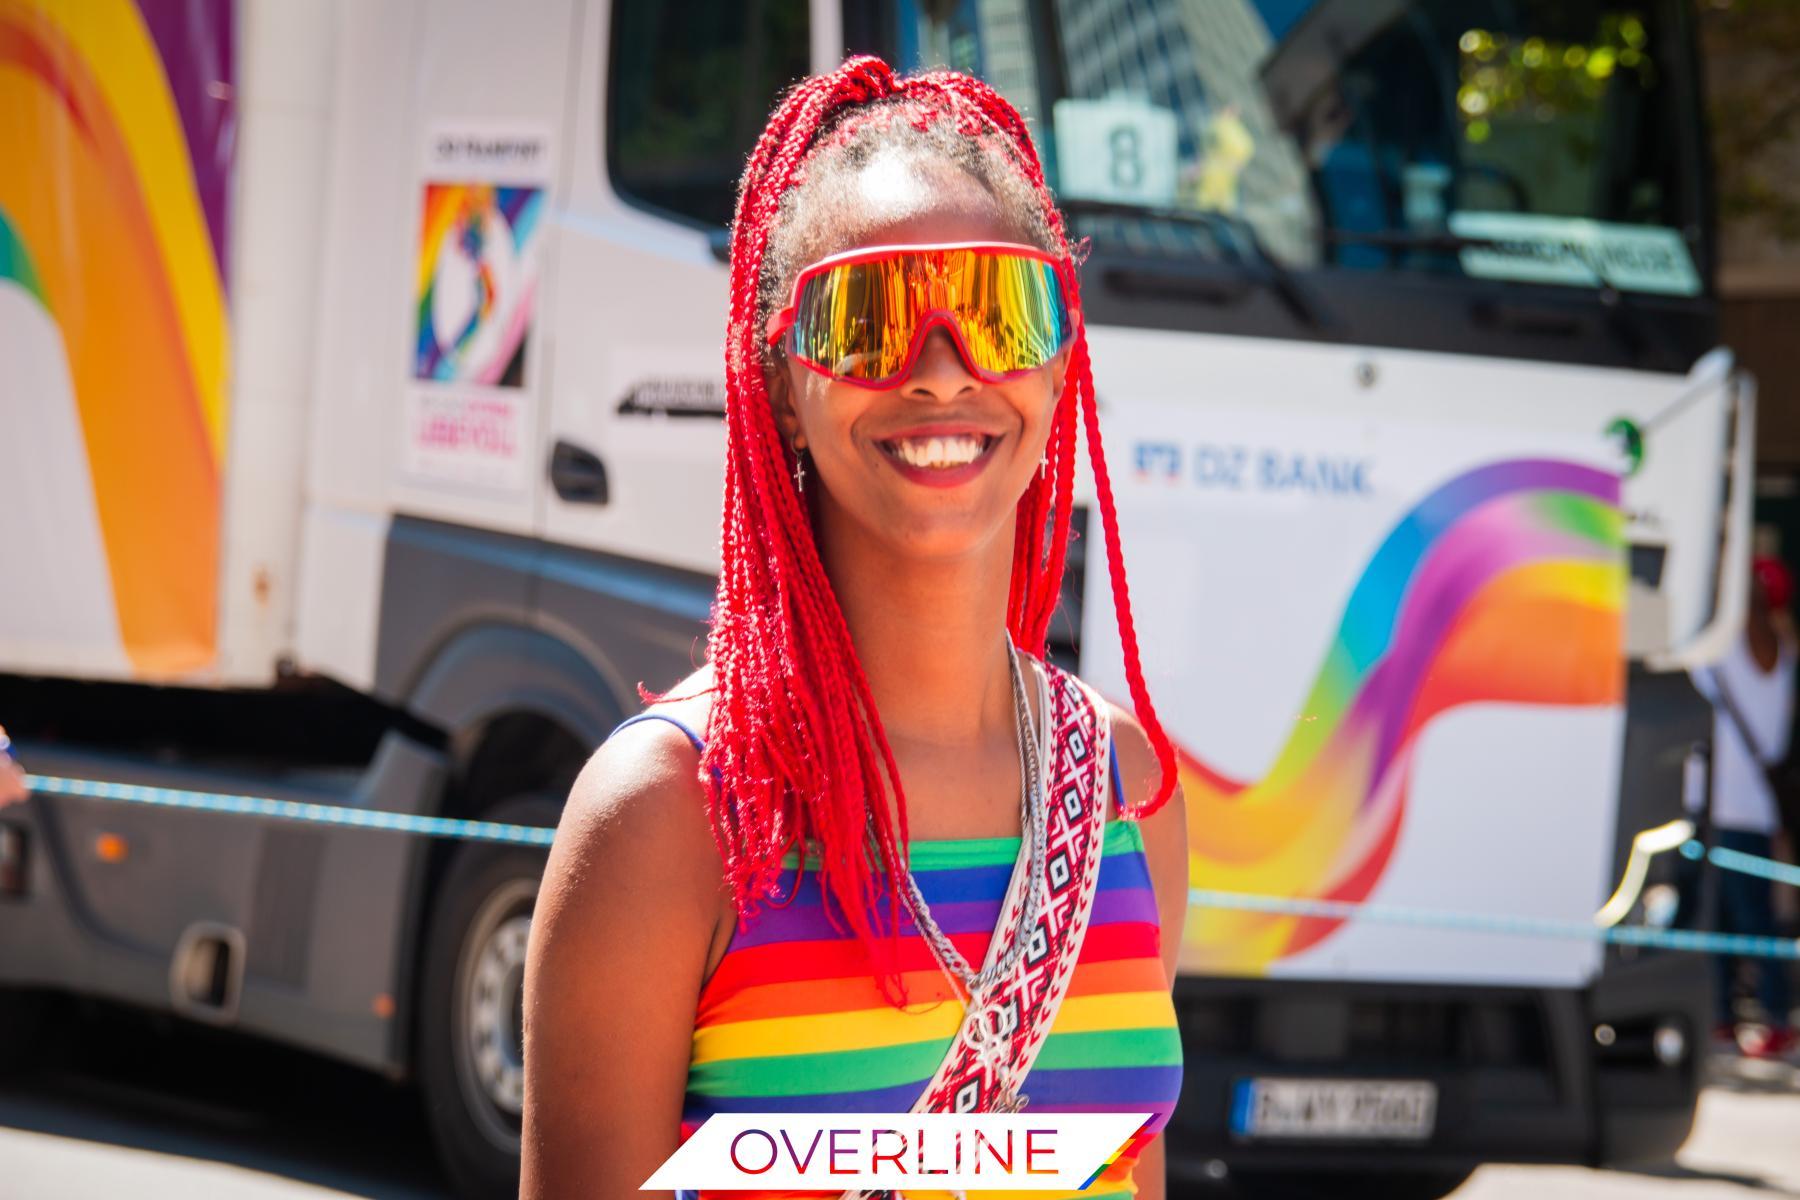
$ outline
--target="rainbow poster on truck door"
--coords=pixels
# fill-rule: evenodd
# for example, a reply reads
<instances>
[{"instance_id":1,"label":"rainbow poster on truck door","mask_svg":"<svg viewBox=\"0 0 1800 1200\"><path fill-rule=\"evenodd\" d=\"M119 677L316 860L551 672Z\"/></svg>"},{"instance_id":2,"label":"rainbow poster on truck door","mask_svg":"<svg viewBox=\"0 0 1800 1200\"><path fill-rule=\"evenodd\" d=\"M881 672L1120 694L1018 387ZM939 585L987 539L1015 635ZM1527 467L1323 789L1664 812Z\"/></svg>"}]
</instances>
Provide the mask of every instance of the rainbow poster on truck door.
<instances>
[{"instance_id":1,"label":"rainbow poster on truck door","mask_svg":"<svg viewBox=\"0 0 1800 1200\"><path fill-rule=\"evenodd\" d=\"M236 128L233 1L0 0L0 283L0 480L0 547L4 547L6 582L0 589L0 668L175 679L204 669L215 659L221 526L220 487L229 429L228 224Z\"/></svg>"},{"instance_id":2,"label":"rainbow poster on truck door","mask_svg":"<svg viewBox=\"0 0 1800 1200\"><path fill-rule=\"evenodd\" d=\"M420 166L418 239L412 305L410 367L403 394L399 470L405 481L476 496L522 491L529 488L537 427L533 331L539 316L541 267L546 255L548 188L552 179L551 138L548 130L476 125L438 128L427 132Z\"/></svg>"},{"instance_id":3,"label":"rainbow poster on truck door","mask_svg":"<svg viewBox=\"0 0 1800 1200\"><path fill-rule=\"evenodd\" d=\"M1147 675L1162 718L1181 747L1192 886L1219 891L1587 921L1608 890L1623 729L1625 573L1616 453L1604 438L1507 430L1291 420L1231 410L1146 406L1116 413L1108 441ZM1598 966L1596 945L1191 907L1181 957L1184 970L1206 974L1577 985ZM1090 557L1082 668L1104 691L1124 696L1103 567Z\"/></svg>"},{"instance_id":4,"label":"rainbow poster on truck door","mask_svg":"<svg viewBox=\"0 0 1800 1200\"><path fill-rule=\"evenodd\" d=\"M523 386L527 338L530 330L537 286L538 237L543 203L542 187L436 182L425 184L419 255L414 377L420 380L469 383L516 388Z\"/></svg>"}]
</instances>

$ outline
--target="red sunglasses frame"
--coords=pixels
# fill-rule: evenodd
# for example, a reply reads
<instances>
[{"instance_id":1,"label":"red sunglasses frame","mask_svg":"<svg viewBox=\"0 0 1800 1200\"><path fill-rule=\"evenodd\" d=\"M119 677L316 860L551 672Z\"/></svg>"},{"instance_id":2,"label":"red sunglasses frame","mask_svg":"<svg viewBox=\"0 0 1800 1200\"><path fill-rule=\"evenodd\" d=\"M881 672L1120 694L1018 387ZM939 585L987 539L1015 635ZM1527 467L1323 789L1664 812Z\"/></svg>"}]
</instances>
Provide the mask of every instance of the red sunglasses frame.
<instances>
[{"instance_id":1,"label":"red sunglasses frame","mask_svg":"<svg viewBox=\"0 0 1800 1200\"><path fill-rule=\"evenodd\" d=\"M1079 323L1079 313L1072 301L1074 291L1067 261L1034 246L1000 242L954 242L899 244L859 248L828 256L805 267L796 276L788 305L769 317L764 330L770 346L778 345L794 328L801 291L812 278L841 266L913 254L950 251L976 251L1028 258L1049 264L1055 270L1069 329L1057 353L1068 346ZM920 315L903 365L892 375L870 380L840 375L790 350L793 359L828 379L872 390L887 390L911 376L930 330L937 327L944 327L970 373L988 383L1004 382L1043 368L1043 364L1007 372L989 372L975 364L955 314L947 309L932 309Z\"/></svg>"}]
</instances>

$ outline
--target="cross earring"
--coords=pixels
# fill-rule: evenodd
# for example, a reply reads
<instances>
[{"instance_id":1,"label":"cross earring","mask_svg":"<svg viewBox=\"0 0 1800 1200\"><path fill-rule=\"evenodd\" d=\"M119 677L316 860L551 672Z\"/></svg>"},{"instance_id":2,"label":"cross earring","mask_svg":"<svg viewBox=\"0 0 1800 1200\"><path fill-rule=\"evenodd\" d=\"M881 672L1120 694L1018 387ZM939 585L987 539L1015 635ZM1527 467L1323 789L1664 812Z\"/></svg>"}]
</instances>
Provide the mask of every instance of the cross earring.
<instances>
[{"instance_id":1,"label":"cross earring","mask_svg":"<svg viewBox=\"0 0 1800 1200\"><path fill-rule=\"evenodd\" d=\"M805 477L804 458L804 452L803 448L796 446L794 450L795 461L794 474L796 489L799 494L804 495L804 481Z\"/></svg>"},{"instance_id":2,"label":"cross earring","mask_svg":"<svg viewBox=\"0 0 1800 1200\"><path fill-rule=\"evenodd\" d=\"M1040 457L1040 476L1047 478L1048 464L1047 453Z\"/></svg>"}]
</instances>

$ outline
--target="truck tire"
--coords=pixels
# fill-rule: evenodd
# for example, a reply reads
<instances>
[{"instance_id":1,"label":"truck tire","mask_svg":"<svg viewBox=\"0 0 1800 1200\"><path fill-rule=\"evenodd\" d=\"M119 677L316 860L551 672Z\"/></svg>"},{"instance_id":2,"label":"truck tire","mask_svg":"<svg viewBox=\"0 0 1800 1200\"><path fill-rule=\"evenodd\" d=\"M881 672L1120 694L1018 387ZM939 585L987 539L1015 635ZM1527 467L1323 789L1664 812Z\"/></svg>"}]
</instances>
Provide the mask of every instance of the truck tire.
<instances>
[{"instance_id":1,"label":"truck tire","mask_svg":"<svg viewBox=\"0 0 1800 1200\"><path fill-rule=\"evenodd\" d=\"M436 895L427 935L418 1012L417 1062L421 1096L439 1160L461 1200L514 1200L518 1196L523 1073L521 1005L524 955L530 920L548 849L467 841L456 850ZM542 795L513 798L482 813L483 820L554 828L562 805Z\"/></svg>"},{"instance_id":2,"label":"truck tire","mask_svg":"<svg viewBox=\"0 0 1800 1200\"><path fill-rule=\"evenodd\" d=\"M1235 1194L1245 1200L1442 1200L1457 1191L1474 1174L1474 1167L1465 1170L1425 1171L1400 1169L1388 1172L1232 1171L1230 1177Z\"/></svg>"}]
</instances>

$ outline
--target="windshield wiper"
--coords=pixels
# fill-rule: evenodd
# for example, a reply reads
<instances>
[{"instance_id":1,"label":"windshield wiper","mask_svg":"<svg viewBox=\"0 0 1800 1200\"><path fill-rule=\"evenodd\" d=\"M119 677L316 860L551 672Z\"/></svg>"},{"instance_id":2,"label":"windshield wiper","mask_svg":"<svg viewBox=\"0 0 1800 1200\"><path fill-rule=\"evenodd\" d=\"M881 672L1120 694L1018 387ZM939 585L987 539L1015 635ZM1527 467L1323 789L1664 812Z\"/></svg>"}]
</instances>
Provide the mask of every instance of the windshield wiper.
<instances>
[{"instance_id":1,"label":"windshield wiper","mask_svg":"<svg viewBox=\"0 0 1800 1200\"><path fill-rule=\"evenodd\" d=\"M1394 252L1409 250L1419 250L1450 253L1470 249L1502 250L1506 243L1491 238L1466 236L1445 232L1420 232L1401 230L1362 231L1352 230L1329 229L1321 231L1321 240L1328 244L1368 245Z\"/></svg>"},{"instance_id":2,"label":"windshield wiper","mask_svg":"<svg viewBox=\"0 0 1800 1200\"><path fill-rule=\"evenodd\" d=\"M1268 288L1302 325L1322 333L1335 330L1336 324L1320 301L1307 292L1288 269L1267 248L1253 224L1243 218L1213 210L1160 208L1128 203L1064 197L1058 204L1069 215L1109 217L1187 225L1207 229L1214 244L1228 253L1220 260L1234 267L1239 277L1253 284ZM1169 284L1188 285L1194 282L1190 275L1157 267L1141 267L1113 275L1109 282L1130 292L1170 292ZM1207 297L1214 304L1231 298L1222 292Z\"/></svg>"},{"instance_id":3,"label":"windshield wiper","mask_svg":"<svg viewBox=\"0 0 1800 1200\"><path fill-rule=\"evenodd\" d=\"M1443 231L1421 232L1402 230L1365 231L1343 230L1325 230L1320 237L1328 244L1368 245L1394 252L1409 250L1450 253L1472 250L1489 250L1505 253L1518 244L1518 239L1512 240L1462 235ZM1560 245L1595 277L1602 303L1609 307L1627 305L1626 296L1590 248L1574 241L1565 241Z\"/></svg>"},{"instance_id":4,"label":"windshield wiper","mask_svg":"<svg viewBox=\"0 0 1800 1200\"><path fill-rule=\"evenodd\" d=\"M1322 231L1322 240L1329 244L1368 245L1387 250L1391 259L1395 253L1410 250L1446 253L1457 253L1467 250L1489 250L1505 253L1518 243L1503 239L1461 235L1445 231L1422 232L1403 230L1362 231L1344 230ZM1590 247L1566 240L1561 246L1593 275L1597 285L1596 298L1612 318L1604 324L1633 356L1643 353L1649 334L1642 310L1625 290L1620 288ZM1513 311L1528 316L1544 315L1514 306ZM1558 327L1558 331L1569 323L1565 316Z\"/></svg>"}]
</instances>

